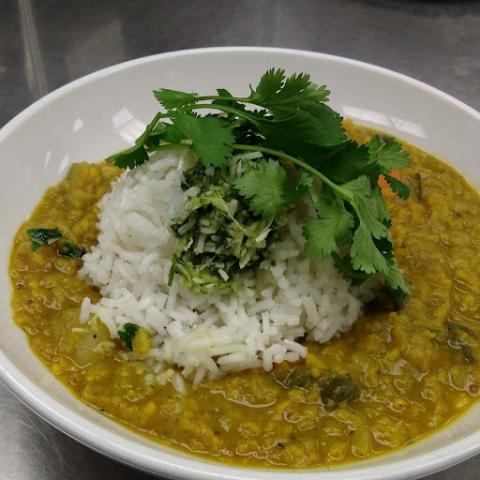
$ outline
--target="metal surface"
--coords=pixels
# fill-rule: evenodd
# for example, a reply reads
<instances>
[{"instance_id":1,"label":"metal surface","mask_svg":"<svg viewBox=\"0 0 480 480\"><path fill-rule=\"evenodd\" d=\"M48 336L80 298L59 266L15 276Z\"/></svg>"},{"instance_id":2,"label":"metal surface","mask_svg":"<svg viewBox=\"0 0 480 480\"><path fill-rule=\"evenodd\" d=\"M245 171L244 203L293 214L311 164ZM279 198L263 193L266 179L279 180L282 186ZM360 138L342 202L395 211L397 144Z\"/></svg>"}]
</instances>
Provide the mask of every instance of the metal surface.
<instances>
[{"instance_id":1,"label":"metal surface","mask_svg":"<svg viewBox=\"0 0 480 480\"><path fill-rule=\"evenodd\" d=\"M74 79L103 67L137 57L164 51L206 46L231 45L281 46L327 52L367 61L399 71L425 81L450 93L480 110L480 1L320 0L197 0L170 1L162 0L81 0L0 0L0 126L42 95ZM151 477L133 471L98 454L70 439L47 424L25 408L0 383L0 480L55 480L146 479ZM430 476L428 480L473 480L479 478L480 456L447 471Z\"/></svg>"}]
</instances>

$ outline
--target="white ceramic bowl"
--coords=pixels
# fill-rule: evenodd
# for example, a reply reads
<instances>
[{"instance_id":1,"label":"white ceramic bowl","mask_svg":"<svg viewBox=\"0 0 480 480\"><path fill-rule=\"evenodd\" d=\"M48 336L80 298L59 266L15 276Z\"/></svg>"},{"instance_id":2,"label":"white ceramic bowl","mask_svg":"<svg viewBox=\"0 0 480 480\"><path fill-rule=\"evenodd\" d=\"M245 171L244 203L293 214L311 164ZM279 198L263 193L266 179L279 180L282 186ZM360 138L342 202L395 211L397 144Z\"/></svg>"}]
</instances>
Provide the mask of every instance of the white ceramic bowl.
<instances>
[{"instance_id":1,"label":"white ceramic bowl","mask_svg":"<svg viewBox=\"0 0 480 480\"><path fill-rule=\"evenodd\" d=\"M335 109L358 122L393 134L438 155L456 167L473 183L479 183L478 153L480 149L480 114L457 100L431 87L402 75L371 65L333 56L292 50L259 48L212 48L169 53L145 58L108 68L80 79L46 96L17 116L0 131L0 223L0 375L7 386L24 402L46 420L70 436L106 455L146 471L174 478L202 480L224 479L305 480L375 480L412 479L442 469L480 452L480 405L455 423L427 440L390 455L333 469L295 472L236 468L203 461L149 442L112 422L73 398L33 356L21 331L13 324L10 312L10 288L7 269L12 238L21 222L28 216L47 187L59 181L71 163L86 160L95 162L126 146L140 133L158 107L150 92L159 86L207 93L220 85L238 94L246 93L250 82L254 82L269 66L284 67L289 72L309 72L317 83L326 83L332 91L331 100Z\"/></svg>"}]
</instances>

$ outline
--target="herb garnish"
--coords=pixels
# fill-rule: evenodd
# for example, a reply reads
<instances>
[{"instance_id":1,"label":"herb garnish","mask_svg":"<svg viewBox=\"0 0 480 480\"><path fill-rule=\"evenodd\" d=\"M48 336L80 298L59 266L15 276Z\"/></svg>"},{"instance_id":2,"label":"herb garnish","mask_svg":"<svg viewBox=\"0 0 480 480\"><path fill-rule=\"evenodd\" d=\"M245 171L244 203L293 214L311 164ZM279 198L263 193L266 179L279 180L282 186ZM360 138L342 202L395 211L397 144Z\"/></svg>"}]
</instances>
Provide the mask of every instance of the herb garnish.
<instances>
[{"instance_id":1,"label":"herb garnish","mask_svg":"<svg viewBox=\"0 0 480 480\"><path fill-rule=\"evenodd\" d=\"M337 408L342 404L356 399L360 393L357 385L353 379L348 375L335 375L329 379L328 383L321 391L321 399L326 409L333 410Z\"/></svg>"},{"instance_id":2,"label":"herb garnish","mask_svg":"<svg viewBox=\"0 0 480 480\"><path fill-rule=\"evenodd\" d=\"M309 369L304 365L299 365L292 369L285 371L285 370L278 372L273 371L272 373L276 381L284 387L288 389L302 389L308 391L320 391L320 396L322 403L327 410L333 410L346 403L357 399L359 395L359 385L352 378L349 374L330 374L325 378L318 379L314 377Z\"/></svg>"},{"instance_id":3,"label":"herb garnish","mask_svg":"<svg viewBox=\"0 0 480 480\"><path fill-rule=\"evenodd\" d=\"M31 238L32 248L34 251L43 246L50 245L57 242L61 243L56 253L60 256L71 258L80 258L87 252L84 248L72 241L65 239L61 231L57 228L31 228L27 230L27 235Z\"/></svg>"},{"instance_id":4,"label":"herb garnish","mask_svg":"<svg viewBox=\"0 0 480 480\"><path fill-rule=\"evenodd\" d=\"M172 222L171 227L178 240L171 272L180 274L184 286L194 291L208 293L229 288L234 275L241 270L257 266L264 258L268 244L274 240L283 220L281 216L274 217L274 213L265 218L256 214L255 209L247 208L246 203L238 193L235 187L235 181L244 179L241 172L247 172L257 167L256 162L245 158L233 159L229 169L217 169L206 167L200 162L185 172L182 188L187 199L181 215Z\"/></svg>"},{"instance_id":5,"label":"herb garnish","mask_svg":"<svg viewBox=\"0 0 480 480\"><path fill-rule=\"evenodd\" d=\"M32 246L32 250L36 250L42 246L49 245L61 239L63 234L56 228L31 228L27 230L27 235L31 238Z\"/></svg>"},{"instance_id":6,"label":"herb garnish","mask_svg":"<svg viewBox=\"0 0 480 480\"><path fill-rule=\"evenodd\" d=\"M304 72L287 77L283 69L271 69L264 74L256 88L246 97L234 97L225 89L217 89L217 95L207 96L165 89L155 90L154 95L166 111L157 114L133 147L112 156L107 160L123 168L132 168L146 161L154 150L189 149L198 157L202 166L226 173L232 165L232 157L240 152L258 152L263 155L241 175L232 175L228 180L253 216L271 222L295 203L306 198L313 205L314 215L305 220L306 255L313 261L332 254L339 271L357 283L374 274L382 274L388 292L399 309L409 291L396 262L389 233L391 222L378 183L379 177L383 176L394 192L404 199L409 195L409 187L389 174L393 170L399 170L409 163L408 155L397 142L390 138L375 136L365 146L347 139L342 123L342 117L327 105L329 92L325 86L317 86ZM220 112L200 117L197 112L204 109ZM297 178L294 184L287 180Z\"/></svg>"},{"instance_id":7,"label":"herb garnish","mask_svg":"<svg viewBox=\"0 0 480 480\"><path fill-rule=\"evenodd\" d=\"M80 258L87 252L84 248L73 242L68 240L64 240L62 245L57 251L58 255L60 256L72 258Z\"/></svg>"},{"instance_id":8,"label":"herb garnish","mask_svg":"<svg viewBox=\"0 0 480 480\"><path fill-rule=\"evenodd\" d=\"M301 365L289 370L278 373L274 371L272 372L275 379L283 386L288 389L300 388L306 390L310 390L314 387L318 386L316 381L308 369L305 365Z\"/></svg>"},{"instance_id":9,"label":"herb garnish","mask_svg":"<svg viewBox=\"0 0 480 480\"><path fill-rule=\"evenodd\" d=\"M139 326L133 323L125 323L122 328L118 330L118 335L125 347L129 350L133 349L132 343L136 333L139 329Z\"/></svg>"}]
</instances>

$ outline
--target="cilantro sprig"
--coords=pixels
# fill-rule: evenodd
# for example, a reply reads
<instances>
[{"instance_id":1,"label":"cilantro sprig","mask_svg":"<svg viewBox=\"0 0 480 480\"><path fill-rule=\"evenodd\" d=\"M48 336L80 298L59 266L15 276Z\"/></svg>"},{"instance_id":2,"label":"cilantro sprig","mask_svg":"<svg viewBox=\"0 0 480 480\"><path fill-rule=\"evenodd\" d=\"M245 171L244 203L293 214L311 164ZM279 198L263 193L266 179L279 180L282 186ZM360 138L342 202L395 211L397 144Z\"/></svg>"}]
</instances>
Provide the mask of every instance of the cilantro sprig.
<instances>
[{"instance_id":1,"label":"cilantro sprig","mask_svg":"<svg viewBox=\"0 0 480 480\"><path fill-rule=\"evenodd\" d=\"M247 97L236 97L224 89L218 89L216 95L202 96L193 92L184 92L161 88L153 93L163 109L153 120L131 148L112 156L107 160L123 168L133 168L145 162L154 151L170 149L190 149L205 167L227 172L232 166L234 155L243 152L256 152L262 155L241 175L231 175L230 180L238 196L254 216L268 223L299 201L310 202L313 215L305 220L304 233L306 240L305 254L313 261L331 255L340 271L357 284L372 275L383 277L386 289L399 308L410 291L397 265L389 230L391 222L378 182L382 175L395 194L405 200L409 194L408 186L390 174L392 170L399 170L409 163L408 155L393 138L376 135L365 146L347 139L340 115L327 105L329 92L325 86L316 85L308 74L302 73L286 76L285 70L272 68L265 73ZM200 112L208 109L209 113L203 116Z\"/></svg>"}]
</instances>

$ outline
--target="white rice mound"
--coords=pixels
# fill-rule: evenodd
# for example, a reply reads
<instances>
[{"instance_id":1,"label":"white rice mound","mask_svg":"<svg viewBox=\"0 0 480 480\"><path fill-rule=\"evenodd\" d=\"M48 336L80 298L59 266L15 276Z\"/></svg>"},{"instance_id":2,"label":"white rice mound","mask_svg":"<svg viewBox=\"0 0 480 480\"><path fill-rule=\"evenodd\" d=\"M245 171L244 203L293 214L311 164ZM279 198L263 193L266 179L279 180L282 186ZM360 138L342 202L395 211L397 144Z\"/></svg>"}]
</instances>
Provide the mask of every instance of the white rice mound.
<instances>
[{"instance_id":1,"label":"white rice mound","mask_svg":"<svg viewBox=\"0 0 480 480\"><path fill-rule=\"evenodd\" d=\"M214 377L255 367L270 371L275 363L286 361L294 362L307 355L307 348L298 341L306 338L322 343L349 329L361 313L362 303L328 258L320 262L311 262L303 257L304 237L295 213L290 213L283 237L271 245L268 257L255 272L241 273L243 288L228 294L196 294L182 288L177 275L171 288L167 284L176 239L169 229L170 220L182 209L183 195L180 185L185 157L175 151L157 155L141 167L126 171L113 183L112 188L100 201L98 245L83 257L84 263L80 275L99 288L102 298L97 304L91 304L89 299L83 299L80 321L85 321L95 313L108 328L113 338L118 336L118 331L127 321L149 330L154 344L148 355L157 366L154 372L161 372L176 364L184 376L197 384L207 376Z\"/></svg>"}]
</instances>

